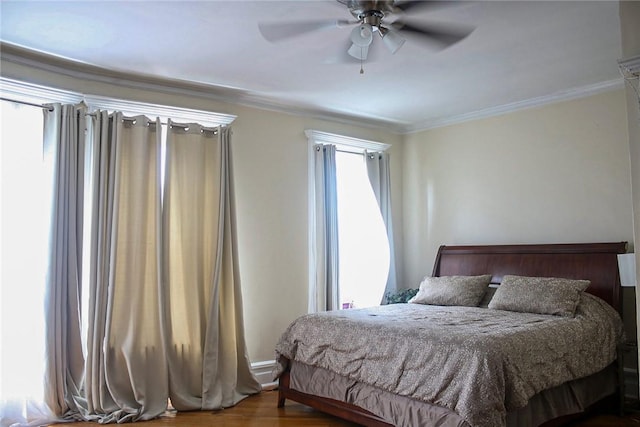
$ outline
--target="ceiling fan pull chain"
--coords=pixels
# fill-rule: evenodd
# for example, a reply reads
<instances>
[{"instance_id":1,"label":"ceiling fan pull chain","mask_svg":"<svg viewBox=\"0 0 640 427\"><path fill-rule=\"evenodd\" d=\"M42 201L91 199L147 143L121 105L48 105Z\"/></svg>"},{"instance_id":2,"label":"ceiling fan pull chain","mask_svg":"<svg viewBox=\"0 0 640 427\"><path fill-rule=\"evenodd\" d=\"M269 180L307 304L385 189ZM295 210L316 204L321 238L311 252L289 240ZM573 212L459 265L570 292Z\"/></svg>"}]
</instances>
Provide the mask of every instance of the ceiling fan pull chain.
<instances>
[{"instance_id":1,"label":"ceiling fan pull chain","mask_svg":"<svg viewBox=\"0 0 640 427\"><path fill-rule=\"evenodd\" d=\"M360 60L361 64L360 73L361 75L364 74L363 64L363 60L364 52L363 53L364 48L362 47L361 46L361 51Z\"/></svg>"}]
</instances>

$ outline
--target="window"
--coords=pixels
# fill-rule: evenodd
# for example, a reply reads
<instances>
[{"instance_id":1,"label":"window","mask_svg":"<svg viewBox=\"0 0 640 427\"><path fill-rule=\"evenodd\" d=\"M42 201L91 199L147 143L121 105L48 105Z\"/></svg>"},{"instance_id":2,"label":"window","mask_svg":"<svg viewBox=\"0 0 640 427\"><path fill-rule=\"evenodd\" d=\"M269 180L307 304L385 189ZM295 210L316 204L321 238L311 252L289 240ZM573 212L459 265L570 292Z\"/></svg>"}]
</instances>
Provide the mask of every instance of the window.
<instances>
[{"instance_id":1,"label":"window","mask_svg":"<svg viewBox=\"0 0 640 427\"><path fill-rule=\"evenodd\" d=\"M371 172L379 177L375 180L376 191L380 192L380 163L374 164L379 159L384 159L386 172L386 156L365 157L365 152L378 153L387 149L390 145L316 131L309 130L305 132L309 139L309 230L310 234L309 245L310 272L309 281L309 311L346 308L359 308L380 305L389 282L395 287L395 272L390 273L393 257L389 241L389 234L369 177ZM335 145L335 180L332 164L333 150L318 150L319 145ZM376 172L368 171L368 165L376 168ZM388 185L384 192L388 196Z\"/></svg>"},{"instance_id":2,"label":"window","mask_svg":"<svg viewBox=\"0 0 640 427\"><path fill-rule=\"evenodd\" d=\"M338 151L336 156L338 208L339 264L339 291L341 308L374 306L380 304L386 286L390 263L389 244L384 223L368 177L363 154L344 151Z\"/></svg>"},{"instance_id":3,"label":"window","mask_svg":"<svg viewBox=\"0 0 640 427\"><path fill-rule=\"evenodd\" d=\"M21 401L25 399L37 402L43 400L44 334L44 312L43 308L49 221L49 202L52 179L51 172L44 160L43 151L43 115L41 109L1 101L2 127L0 153L0 331L0 401ZM42 367L40 369L16 369L16 366Z\"/></svg>"}]
</instances>

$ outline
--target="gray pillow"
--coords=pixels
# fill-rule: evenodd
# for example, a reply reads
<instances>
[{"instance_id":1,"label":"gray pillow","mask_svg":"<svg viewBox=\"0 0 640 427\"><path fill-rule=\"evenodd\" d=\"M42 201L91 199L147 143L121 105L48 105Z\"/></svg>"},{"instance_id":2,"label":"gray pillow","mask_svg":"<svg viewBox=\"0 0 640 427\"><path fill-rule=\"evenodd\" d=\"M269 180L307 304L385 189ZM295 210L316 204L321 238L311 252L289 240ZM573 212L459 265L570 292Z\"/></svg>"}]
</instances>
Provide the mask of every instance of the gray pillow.
<instances>
[{"instance_id":1,"label":"gray pillow","mask_svg":"<svg viewBox=\"0 0 640 427\"><path fill-rule=\"evenodd\" d=\"M418 293L408 301L409 303L451 306L478 306L486 291L492 276L490 275L483 275L481 276L454 276L432 277L425 277L421 283Z\"/></svg>"},{"instance_id":2,"label":"gray pillow","mask_svg":"<svg viewBox=\"0 0 640 427\"><path fill-rule=\"evenodd\" d=\"M577 280L558 278L528 277L505 275L501 283L490 302L487 308L512 311L554 315L566 317L573 317L582 293L591 283L587 280Z\"/></svg>"}]
</instances>

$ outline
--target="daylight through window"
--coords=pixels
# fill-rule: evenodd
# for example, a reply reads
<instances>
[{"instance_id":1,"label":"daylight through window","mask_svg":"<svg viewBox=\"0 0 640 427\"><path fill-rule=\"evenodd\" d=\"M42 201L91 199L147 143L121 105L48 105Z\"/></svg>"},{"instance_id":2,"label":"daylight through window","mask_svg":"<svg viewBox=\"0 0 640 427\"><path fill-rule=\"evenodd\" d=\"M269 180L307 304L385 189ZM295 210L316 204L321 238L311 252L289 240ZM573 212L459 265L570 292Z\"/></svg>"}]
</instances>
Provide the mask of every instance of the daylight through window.
<instances>
[{"instance_id":1,"label":"daylight through window","mask_svg":"<svg viewBox=\"0 0 640 427\"><path fill-rule=\"evenodd\" d=\"M369 181L363 154L339 151L336 155L338 208L339 252L339 283L341 308L377 306L381 303L387 281L390 263L389 244L385 227L376 199Z\"/></svg>"}]
</instances>

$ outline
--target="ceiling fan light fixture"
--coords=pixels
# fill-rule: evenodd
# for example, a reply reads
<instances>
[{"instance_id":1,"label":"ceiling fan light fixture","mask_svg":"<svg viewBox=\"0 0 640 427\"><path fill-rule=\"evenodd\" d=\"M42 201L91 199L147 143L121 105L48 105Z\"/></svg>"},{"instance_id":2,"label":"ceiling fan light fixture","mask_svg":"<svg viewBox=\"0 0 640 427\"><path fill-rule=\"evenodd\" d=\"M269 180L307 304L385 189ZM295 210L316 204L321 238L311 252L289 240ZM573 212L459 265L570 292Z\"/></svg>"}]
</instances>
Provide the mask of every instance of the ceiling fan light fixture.
<instances>
[{"instance_id":1,"label":"ceiling fan light fixture","mask_svg":"<svg viewBox=\"0 0 640 427\"><path fill-rule=\"evenodd\" d=\"M359 46L355 44L352 44L350 48L348 49L347 53L351 56L359 60L363 61L367 59L369 46Z\"/></svg>"},{"instance_id":2,"label":"ceiling fan light fixture","mask_svg":"<svg viewBox=\"0 0 640 427\"><path fill-rule=\"evenodd\" d=\"M359 47L367 47L372 43L373 37L373 29L371 25L363 23L359 25L352 30L350 38L353 44Z\"/></svg>"},{"instance_id":3,"label":"ceiling fan light fixture","mask_svg":"<svg viewBox=\"0 0 640 427\"><path fill-rule=\"evenodd\" d=\"M379 31L382 38L383 43L391 53L391 54L395 54L403 45L405 43L405 39L400 36L396 33L388 29L383 27L379 27Z\"/></svg>"}]
</instances>

